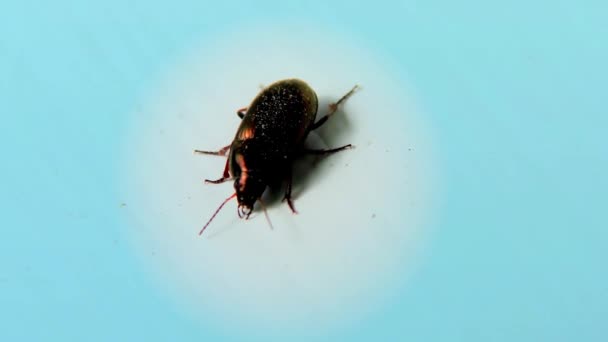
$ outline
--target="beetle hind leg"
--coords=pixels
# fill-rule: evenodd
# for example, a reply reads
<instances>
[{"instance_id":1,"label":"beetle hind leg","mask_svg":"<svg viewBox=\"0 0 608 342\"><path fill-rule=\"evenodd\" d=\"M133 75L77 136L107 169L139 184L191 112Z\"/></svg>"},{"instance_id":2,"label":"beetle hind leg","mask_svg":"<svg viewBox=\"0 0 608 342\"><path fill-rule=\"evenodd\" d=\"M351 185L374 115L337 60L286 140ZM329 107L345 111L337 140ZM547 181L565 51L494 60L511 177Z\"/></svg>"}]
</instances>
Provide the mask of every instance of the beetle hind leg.
<instances>
[{"instance_id":1,"label":"beetle hind leg","mask_svg":"<svg viewBox=\"0 0 608 342\"><path fill-rule=\"evenodd\" d=\"M336 112L339 106L351 96L355 93L354 92L360 87L356 84L350 91L343 96L335 103L330 104L329 107L330 111L324 116L312 125L311 130L312 130L316 129L324 124L328 119L328 118Z\"/></svg>"},{"instance_id":2,"label":"beetle hind leg","mask_svg":"<svg viewBox=\"0 0 608 342\"><path fill-rule=\"evenodd\" d=\"M305 148L304 153L310 154L321 155L331 154L355 147L351 144L348 144L337 148L329 149L306 149Z\"/></svg>"},{"instance_id":3,"label":"beetle hind leg","mask_svg":"<svg viewBox=\"0 0 608 342\"><path fill-rule=\"evenodd\" d=\"M293 179L292 172L290 169L287 180L287 185L284 197L283 196L283 201L287 201L289 208L291 209L292 213L296 214L299 213L295 210L291 196L292 189L292 185Z\"/></svg>"}]
</instances>

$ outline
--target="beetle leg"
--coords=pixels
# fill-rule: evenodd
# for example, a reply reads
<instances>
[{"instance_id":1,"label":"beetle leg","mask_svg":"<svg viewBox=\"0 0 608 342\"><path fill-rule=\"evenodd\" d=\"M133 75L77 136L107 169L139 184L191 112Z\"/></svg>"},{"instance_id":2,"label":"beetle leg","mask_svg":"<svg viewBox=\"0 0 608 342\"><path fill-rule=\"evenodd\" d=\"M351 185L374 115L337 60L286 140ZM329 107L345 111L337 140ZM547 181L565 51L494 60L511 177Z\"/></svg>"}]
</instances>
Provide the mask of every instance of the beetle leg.
<instances>
[{"instance_id":1,"label":"beetle leg","mask_svg":"<svg viewBox=\"0 0 608 342\"><path fill-rule=\"evenodd\" d=\"M195 153L213 155L222 156L226 156L227 153L230 149L231 145L229 145L224 147L218 151L210 151L194 150Z\"/></svg>"},{"instance_id":2,"label":"beetle leg","mask_svg":"<svg viewBox=\"0 0 608 342\"><path fill-rule=\"evenodd\" d=\"M355 85L350 91L343 96L335 103L330 104L329 107L330 111L324 116L315 123L312 125L311 130L317 129L319 127L325 123L330 116L334 114L337 110L340 104L341 104L349 98L359 87L358 85Z\"/></svg>"},{"instance_id":3,"label":"beetle leg","mask_svg":"<svg viewBox=\"0 0 608 342\"><path fill-rule=\"evenodd\" d=\"M213 180L205 179L205 183L220 184L227 181L231 179L229 171L229 162L227 159L226 163L222 178L216 179L218 180Z\"/></svg>"},{"instance_id":4,"label":"beetle leg","mask_svg":"<svg viewBox=\"0 0 608 342\"><path fill-rule=\"evenodd\" d=\"M297 214L297 212L294 207L293 202L291 198L292 184L293 179L292 175L292 171L290 170L288 174L286 191L284 196L283 201L287 201L288 204L292 212L292 213Z\"/></svg>"},{"instance_id":5,"label":"beetle leg","mask_svg":"<svg viewBox=\"0 0 608 342\"><path fill-rule=\"evenodd\" d=\"M348 144L337 148L329 149L304 149L304 153L312 154L321 155L329 154L345 150L350 148L354 148L352 144Z\"/></svg>"},{"instance_id":6,"label":"beetle leg","mask_svg":"<svg viewBox=\"0 0 608 342\"><path fill-rule=\"evenodd\" d=\"M245 116L247 109L247 107L244 107L242 108L238 110L237 109L237 114L239 117L239 118L243 119L244 115Z\"/></svg>"}]
</instances>

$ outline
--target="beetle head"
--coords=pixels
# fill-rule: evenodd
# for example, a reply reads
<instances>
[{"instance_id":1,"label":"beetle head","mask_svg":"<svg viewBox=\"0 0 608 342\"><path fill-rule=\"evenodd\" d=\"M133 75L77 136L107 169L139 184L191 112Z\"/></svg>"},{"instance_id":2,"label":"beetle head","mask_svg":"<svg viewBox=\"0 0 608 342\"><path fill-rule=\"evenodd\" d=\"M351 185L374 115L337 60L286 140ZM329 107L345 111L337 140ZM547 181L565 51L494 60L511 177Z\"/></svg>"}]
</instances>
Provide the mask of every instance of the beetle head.
<instances>
[{"instance_id":1,"label":"beetle head","mask_svg":"<svg viewBox=\"0 0 608 342\"><path fill-rule=\"evenodd\" d=\"M238 214L240 218L248 218L253 209L255 202L260 198L266 187L265 183L261 179L250 173L244 171L240 177L236 179L234 185L236 192L238 204Z\"/></svg>"},{"instance_id":2,"label":"beetle head","mask_svg":"<svg viewBox=\"0 0 608 342\"><path fill-rule=\"evenodd\" d=\"M261 197L266 187L265 183L258 177L252 177L246 173L242 173L240 177L235 180L235 185L236 193L225 199L199 233L200 236L225 204L235 197L237 197L238 205L237 213L239 217L248 219L253 210L253 207L256 201L260 201L263 210L271 230L273 227L264 204L262 201Z\"/></svg>"}]
</instances>

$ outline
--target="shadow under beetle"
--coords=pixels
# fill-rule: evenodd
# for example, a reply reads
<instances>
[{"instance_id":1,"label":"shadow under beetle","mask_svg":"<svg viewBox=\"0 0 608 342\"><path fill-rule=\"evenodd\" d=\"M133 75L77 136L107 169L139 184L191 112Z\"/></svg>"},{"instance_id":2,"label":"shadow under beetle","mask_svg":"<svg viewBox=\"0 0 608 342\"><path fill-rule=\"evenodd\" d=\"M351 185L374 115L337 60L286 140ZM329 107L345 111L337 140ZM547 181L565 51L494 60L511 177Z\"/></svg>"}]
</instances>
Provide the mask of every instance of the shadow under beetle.
<instances>
[{"instance_id":1,"label":"shadow under beetle","mask_svg":"<svg viewBox=\"0 0 608 342\"><path fill-rule=\"evenodd\" d=\"M316 129L325 123L329 117L337 111L339 105L351 96L359 86L354 87L337 101L329 106L329 112L315 123L318 108L318 99L316 94L308 84L296 78L278 81L263 89L248 107L238 110L237 114L242 120L232 143L217 151L207 151L195 150L195 153L223 156L228 156L222 177L216 180L205 180L206 183L218 184L234 179L235 193L226 199L218 208L198 234L202 234L223 206L235 196L238 202L238 214L240 218L249 218L255 202L259 201L269 222L268 216L261 197L268 184L277 179L287 179L287 185L284 197L293 213L296 213L291 197L292 183L292 164L295 159L304 154L328 154L351 148L351 144L331 149L308 149L304 147L304 142L309 132Z\"/></svg>"}]
</instances>

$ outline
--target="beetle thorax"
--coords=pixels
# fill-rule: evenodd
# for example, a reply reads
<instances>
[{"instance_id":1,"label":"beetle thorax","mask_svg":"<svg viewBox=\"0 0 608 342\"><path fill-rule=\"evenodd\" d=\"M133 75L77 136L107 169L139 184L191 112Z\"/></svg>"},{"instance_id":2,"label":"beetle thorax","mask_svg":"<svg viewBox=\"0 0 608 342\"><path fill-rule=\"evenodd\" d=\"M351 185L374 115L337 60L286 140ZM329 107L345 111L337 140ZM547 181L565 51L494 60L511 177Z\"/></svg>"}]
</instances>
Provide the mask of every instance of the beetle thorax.
<instances>
[{"instance_id":1,"label":"beetle thorax","mask_svg":"<svg viewBox=\"0 0 608 342\"><path fill-rule=\"evenodd\" d=\"M261 178L261 174L249 168L245 159L241 153L235 153L234 158L236 165L233 176L235 177L234 187L236 192L238 204L238 211L239 217L248 217L252 211L255 203L262 195L266 187L265 181Z\"/></svg>"}]
</instances>

